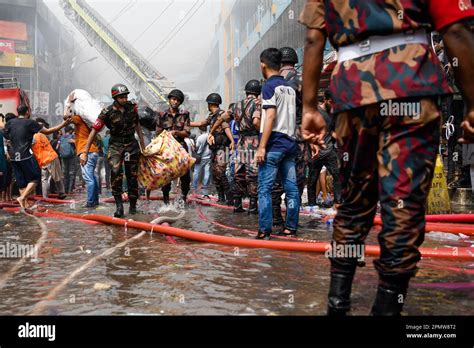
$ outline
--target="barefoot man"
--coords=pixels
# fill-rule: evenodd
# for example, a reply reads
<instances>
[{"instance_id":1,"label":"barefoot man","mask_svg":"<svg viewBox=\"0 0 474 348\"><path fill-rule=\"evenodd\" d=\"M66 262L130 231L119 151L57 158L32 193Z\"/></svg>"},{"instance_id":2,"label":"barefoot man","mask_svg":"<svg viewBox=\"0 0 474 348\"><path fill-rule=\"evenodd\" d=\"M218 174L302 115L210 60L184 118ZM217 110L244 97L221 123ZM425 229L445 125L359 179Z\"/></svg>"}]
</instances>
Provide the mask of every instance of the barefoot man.
<instances>
[{"instance_id":1,"label":"barefoot man","mask_svg":"<svg viewBox=\"0 0 474 348\"><path fill-rule=\"evenodd\" d=\"M30 119L30 113L28 109L25 105L20 105L17 110L18 112L18 117L9 120L6 124L4 134L5 138L10 140L13 153L11 160L16 180L17 185L20 191L20 195L17 199L22 208L27 208L27 198L31 193L35 191L36 186L41 180L41 171L31 149L34 134L39 132L47 135L58 131L70 123L70 119L64 121L58 125L52 128L47 128Z\"/></svg>"}]
</instances>

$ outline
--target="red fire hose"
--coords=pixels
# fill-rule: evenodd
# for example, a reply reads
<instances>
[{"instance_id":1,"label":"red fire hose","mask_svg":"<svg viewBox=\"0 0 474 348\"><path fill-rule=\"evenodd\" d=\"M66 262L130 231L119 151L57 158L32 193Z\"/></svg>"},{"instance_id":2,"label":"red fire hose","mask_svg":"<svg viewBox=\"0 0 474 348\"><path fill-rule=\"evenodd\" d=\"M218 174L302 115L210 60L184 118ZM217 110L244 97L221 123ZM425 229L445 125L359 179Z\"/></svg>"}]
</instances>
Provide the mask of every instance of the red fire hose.
<instances>
[{"instance_id":1,"label":"red fire hose","mask_svg":"<svg viewBox=\"0 0 474 348\"><path fill-rule=\"evenodd\" d=\"M429 232L437 231L457 234L474 235L474 225L464 224L444 223L430 222L426 222L426 231ZM374 220L374 225L382 225L382 220L378 215Z\"/></svg>"},{"instance_id":2,"label":"red fire hose","mask_svg":"<svg viewBox=\"0 0 474 348\"><path fill-rule=\"evenodd\" d=\"M167 226L155 225L148 223L122 219L98 215L82 215L68 214L68 216L77 217L94 221L144 230L170 235L191 240L233 246L253 248L264 248L280 250L314 252L322 253L328 251L330 243L287 242L281 241L272 241L248 239L215 235ZM420 247L420 251L423 257L474 261L474 248L460 247L426 248ZM374 256L379 255L380 251L378 246L367 245L365 248L365 254Z\"/></svg>"},{"instance_id":3,"label":"red fire hose","mask_svg":"<svg viewBox=\"0 0 474 348\"><path fill-rule=\"evenodd\" d=\"M178 237L202 242L233 246L253 248L265 248L279 250L311 252L323 253L329 250L330 243L318 242L320 243L301 242L269 241L222 236L182 229L178 228L122 219L99 215L85 215L51 212L47 213L33 212L37 215L42 216L66 218L84 222L86 220L150 231ZM474 261L474 248L462 247L425 248L421 247L419 249L423 257ZM380 254L380 250L378 246L368 245L365 248L365 254L375 256ZM20 208L3 208L8 211L15 211Z\"/></svg>"},{"instance_id":4,"label":"red fire hose","mask_svg":"<svg viewBox=\"0 0 474 348\"><path fill-rule=\"evenodd\" d=\"M152 196L148 199L147 200L146 196L140 196L140 198L139 199L143 201L151 200L152 201L163 200L163 197L161 196ZM115 201L113 197L111 197L101 200L106 203L115 203ZM128 196L122 196L123 203L124 202L128 202Z\"/></svg>"},{"instance_id":5,"label":"red fire hose","mask_svg":"<svg viewBox=\"0 0 474 348\"><path fill-rule=\"evenodd\" d=\"M65 220L77 221L80 222L93 225L100 225L101 223L97 221L93 221L91 220L68 216L67 214L61 215L63 214L52 213L33 211L27 211L31 214L36 215L34 216L46 217L57 218ZM10 212L16 212L20 211L20 208L16 207L12 208L13 207L4 207L3 210Z\"/></svg>"},{"instance_id":6,"label":"red fire hose","mask_svg":"<svg viewBox=\"0 0 474 348\"><path fill-rule=\"evenodd\" d=\"M54 198L45 198L41 196L31 196L27 198L30 200L47 202L48 203L65 204L76 203L79 201L75 200L62 200Z\"/></svg>"}]
</instances>

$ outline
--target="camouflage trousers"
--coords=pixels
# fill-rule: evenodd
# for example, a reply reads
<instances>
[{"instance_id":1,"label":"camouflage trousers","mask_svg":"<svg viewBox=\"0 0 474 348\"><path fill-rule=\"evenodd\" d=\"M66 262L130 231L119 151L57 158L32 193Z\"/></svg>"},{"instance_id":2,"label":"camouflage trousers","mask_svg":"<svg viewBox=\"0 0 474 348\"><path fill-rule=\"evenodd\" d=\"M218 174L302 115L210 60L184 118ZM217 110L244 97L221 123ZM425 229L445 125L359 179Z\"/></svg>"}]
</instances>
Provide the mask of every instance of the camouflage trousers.
<instances>
[{"instance_id":1,"label":"camouflage trousers","mask_svg":"<svg viewBox=\"0 0 474 348\"><path fill-rule=\"evenodd\" d=\"M226 148L220 148L222 149L213 150L211 160L211 168L214 182L218 193L220 192L226 194L230 193L230 185L226 176L227 162L228 151L226 151Z\"/></svg>"},{"instance_id":2,"label":"camouflage trousers","mask_svg":"<svg viewBox=\"0 0 474 348\"><path fill-rule=\"evenodd\" d=\"M419 248L424 239L426 203L434 170L439 141L439 111L434 100L427 98L406 98L391 101L395 103L406 102L413 103L419 112L415 112L413 117L401 116L391 113L381 116L381 111L387 104L374 104L337 114L336 130L339 156L341 165L340 180L343 184L342 203L338 209L334 222L333 242L337 245L350 245L345 250L354 249L359 251L372 227L377 205L380 201L383 226L378 236L381 252L380 258L373 262L381 277L412 277L416 272L420 255ZM357 262L352 256L331 257L331 273L353 273Z\"/></svg>"},{"instance_id":3,"label":"camouflage trousers","mask_svg":"<svg viewBox=\"0 0 474 348\"><path fill-rule=\"evenodd\" d=\"M126 143L122 142L110 142L108 154L108 160L110 169L112 192L113 196L123 194L123 169L125 166L125 173L127 181L128 195L130 199L138 199L139 195L138 188L138 183L139 153L139 147L137 142L135 139L131 142Z\"/></svg>"},{"instance_id":4,"label":"camouflage trousers","mask_svg":"<svg viewBox=\"0 0 474 348\"><path fill-rule=\"evenodd\" d=\"M305 173L306 169L309 165L310 155L310 149L308 144L300 141L299 146L299 152L296 158L296 167L297 183L300 195L300 198L303 192L305 184ZM284 221L281 214L281 210L282 196L284 192L283 186L280 179L279 175L277 175L272 191L273 224L276 225L282 225Z\"/></svg>"},{"instance_id":5,"label":"camouflage trousers","mask_svg":"<svg viewBox=\"0 0 474 348\"><path fill-rule=\"evenodd\" d=\"M235 175L233 191L234 191L234 197L240 198L244 196L247 191L249 197L257 198L258 196L257 192L258 178L258 168L255 159L255 155L257 151L259 143L259 139L258 134L254 136L242 136L239 141L235 167Z\"/></svg>"}]
</instances>

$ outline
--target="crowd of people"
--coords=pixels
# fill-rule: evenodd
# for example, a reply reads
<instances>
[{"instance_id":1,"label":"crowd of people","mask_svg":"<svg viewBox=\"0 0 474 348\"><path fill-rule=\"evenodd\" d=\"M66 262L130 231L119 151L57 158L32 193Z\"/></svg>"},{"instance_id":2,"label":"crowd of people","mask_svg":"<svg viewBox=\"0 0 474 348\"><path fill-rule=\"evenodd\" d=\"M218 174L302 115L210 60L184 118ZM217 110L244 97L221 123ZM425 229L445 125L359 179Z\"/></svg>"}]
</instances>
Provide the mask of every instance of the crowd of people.
<instances>
[{"instance_id":1,"label":"crowd of people","mask_svg":"<svg viewBox=\"0 0 474 348\"><path fill-rule=\"evenodd\" d=\"M31 120L30 110L24 105L20 105L17 110L17 115L10 113L0 115L0 202L11 202L15 192L19 193L25 183L24 180L35 182L34 189L27 191L47 198L50 193L56 193L59 199L64 199L74 192L80 192L87 183L87 176L78 174L81 168L77 155L80 154L85 141L81 126L85 127L78 116L64 122L48 131L50 126L44 118L39 117ZM110 189L110 177L107 157L109 134L107 133L97 141L98 154L101 162L94 174L97 178L99 183L104 179L107 189ZM11 120L15 120L7 129L6 124ZM22 199L21 203L26 207L28 203ZM13 133L13 140L9 139Z\"/></svg>"}]
</instances>

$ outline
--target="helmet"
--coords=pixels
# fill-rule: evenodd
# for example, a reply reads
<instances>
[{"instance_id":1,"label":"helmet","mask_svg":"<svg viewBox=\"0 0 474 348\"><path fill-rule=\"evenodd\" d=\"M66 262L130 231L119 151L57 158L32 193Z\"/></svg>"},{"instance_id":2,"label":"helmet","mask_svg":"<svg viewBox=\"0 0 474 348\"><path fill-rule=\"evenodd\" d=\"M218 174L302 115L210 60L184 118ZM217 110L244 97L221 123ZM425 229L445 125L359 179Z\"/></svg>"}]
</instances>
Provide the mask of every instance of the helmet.
<instances>
[{"instance_id":1,"label":"helmet","mask_svg":"<svg viewBox=\"0 0 474 348\"><path fill-rule=\"evenodd\" d=\"M206 103L210 104L214 104L218 105L222 104L222 99L220 95L216 93L211 93L206 99Z\"/></svg>"},{"instance_id":2,"label":"helmet","mask_svg":"<svg viewBox=\"0 0 474 348\"><path fill-rule=\"evenodd\" d=\"M284 47L280 49L280 51L282 55L282 63L286 63L297 64L298 62L298 57L296 52L293 48L289 47Z\"/></svg>"},{"instance_id":3,"label":"helmet","mask_svg":"<svg viewBox=\"0 0 474 348\"><path fill-rule=\"evenodd\" d=\"M112 98L115 98L121 95L127 95L130 93L127 87L123 84L116 84L111 88L111 92Z\"/></svg>"},{"instance_id":4,"label":"helmet","mask_svg":"<svg viewBox=\"0 0 474 348\"><path fill-rule=\"evenodd\" d=\"M150 131L154 131L156 128L155 113L152 109L147 106L146 107L140 108L139 108L138 112L140 125Z\"/></svg>"},{"instance_id":5,"label":"helmet","mask_svg":"<svg viewBox=\"0 0 474 348\"><path fill-rule=\"evenodd\" d=\"M178 99L182 104L185 98L184 94L181 90L177 89L173 89L168 95L168 99L172 98L170 97L176 97L174 98Z\"/></svg>"},{"instance_id":6,"label":"helmet","mask_svg":"<svg viewBox=\"0 0 474 348\"><path fill-rule=\"evenodd\" d=\"M257 80L249 80L245 86L245 92L257 95L260 95L261 91L261 86L259 81Z\"/></svg>"}]
</instances>

